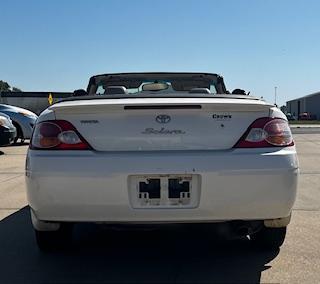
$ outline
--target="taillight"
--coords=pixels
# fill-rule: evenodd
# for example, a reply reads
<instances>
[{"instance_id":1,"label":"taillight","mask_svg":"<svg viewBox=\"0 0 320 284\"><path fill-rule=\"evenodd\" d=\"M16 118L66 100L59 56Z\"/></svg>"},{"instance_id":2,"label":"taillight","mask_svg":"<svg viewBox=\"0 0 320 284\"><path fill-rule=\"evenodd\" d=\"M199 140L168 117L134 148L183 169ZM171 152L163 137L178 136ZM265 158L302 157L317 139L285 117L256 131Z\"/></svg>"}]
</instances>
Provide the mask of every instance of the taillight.
<instances>
[{"instance_id":1,"label":"taillight","mask_svg":"<svg viewBox=\"0 0 320 284\"><path fill-rule=\"evenodd\" d=\"M92 149L86 140L80 135L76 129L70 122L63 120L54 120L50 121L45 121L39 123L35 126L30 145L30 149L55 150L87 150Z\"/></svg>"},{"instance_id":2,"label":"taillight","mask_svg":"<svg viewBox=\"0 0 320 284\"><path fill-rule=\"evenodd\" d=\"M260 118L253 122L245 133L233 148L250 148L273 147L283 147L290 146L294 145L293 139L289 125L287 121L283 119L279 118Z\"/></svg>"}]
</instances>

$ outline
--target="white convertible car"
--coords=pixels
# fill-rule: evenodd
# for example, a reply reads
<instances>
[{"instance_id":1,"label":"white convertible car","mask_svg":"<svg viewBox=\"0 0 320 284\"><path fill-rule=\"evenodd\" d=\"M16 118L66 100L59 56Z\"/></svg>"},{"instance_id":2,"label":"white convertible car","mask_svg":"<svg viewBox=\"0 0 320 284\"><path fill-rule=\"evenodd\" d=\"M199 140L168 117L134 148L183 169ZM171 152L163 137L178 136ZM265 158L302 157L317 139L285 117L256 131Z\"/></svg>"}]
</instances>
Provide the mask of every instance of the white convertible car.
<instances>
[{"instance_id":1,"label":"white convertible car","mask_svg":"<svg viewBox=\"0 0 320 284\"><path fill-rule=\"evenodd\" d=\"M99 75L91 78L87 90L76 90L73 97L51 106L41 114L36 123L26 161L26 174L27 194L38 245L42 249L47 249L70 240L72 223L81 222L92 222L112 224L199 223L206 223L206 229L224 225L227 233L249 237L253 242L273 249L282 246L296 196L298 172L298 162L293 139L286 117L276 106L246 94L231 94L226 90L222 76L205 73L124 73Z\"/></svg>"}]
</instances>

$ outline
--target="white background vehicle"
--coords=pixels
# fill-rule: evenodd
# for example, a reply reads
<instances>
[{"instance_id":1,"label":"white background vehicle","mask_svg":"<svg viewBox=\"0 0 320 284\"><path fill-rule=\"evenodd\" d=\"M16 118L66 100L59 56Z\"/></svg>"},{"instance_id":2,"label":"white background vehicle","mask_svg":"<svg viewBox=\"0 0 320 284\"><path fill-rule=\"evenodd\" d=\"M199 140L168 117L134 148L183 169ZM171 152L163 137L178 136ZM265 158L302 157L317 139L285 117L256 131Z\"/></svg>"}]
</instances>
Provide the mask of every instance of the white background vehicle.
<instances>
[{"instance_id":1,"label":"white background vehicle","mask_svg":"<svg viewBox=\"0 0 320 284\"><path fill-rule=\"evenodd\" d=\"M15 142L17 142L19 138L20 139L22 143L25 139L30 139L32 134L33 128L35 124L38 117L36 114L26 109L25 109L15 106L3 104L0 104L0 112L2 112L6 114L10 117L12 121L14 126L16 127L17 133L15 138Z\"/></svg>"},{"instance_id":2,"label":"white background vehicle","mask_svg":"<svg viewBox=\"0 0 320 284\"><path fill-rule=\"evenodd\" d=\"M249 235L252 240L269 247L279 247L283 243L296 195L298 171L298 164L294 142L285 116L277 107L250 96L227 94L222 77L215 74L196 73L129 73L93 76L90 80L87 92L78 90L75 94L82 95L53 105L39 116L27 156L26 171L27 193L38 244L43 250L70 236L71 224L76 222L137 223L195 223L222 224L238 235Z\"/></svg>"}]
</instances>

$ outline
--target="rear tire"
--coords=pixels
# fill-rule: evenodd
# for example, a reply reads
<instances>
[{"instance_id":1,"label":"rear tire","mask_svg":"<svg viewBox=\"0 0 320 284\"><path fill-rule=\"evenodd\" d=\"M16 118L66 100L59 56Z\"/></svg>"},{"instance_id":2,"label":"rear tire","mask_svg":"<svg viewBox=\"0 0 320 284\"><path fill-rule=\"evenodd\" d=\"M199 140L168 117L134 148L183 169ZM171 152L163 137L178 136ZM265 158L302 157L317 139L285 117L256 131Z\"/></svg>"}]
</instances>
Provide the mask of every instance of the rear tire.
<instances>
[{"instance_id":1,"label":"rear tire","mask_svg":"<svg viewBox=\"0 0 320 284\"><path fill-rule=\"evenodd\" d=\"M286 227L276 228L271 228L263 227L261 230L254 234L250 235L251 240L257 245L262 248L270 249L275 250L279 249L284 242L286 234Z\"/></svg>"},{"instance_id":2,"label":"rear tire","mask_svg":"<svg viewBox=\"0 0 320 284\"><path fill-rule=\"evenodd\" d=\"M72 224L67 223L63 223L57 231L39 231L35 229L35 233L36 241L38 246L41 251L54 251L52 250L63 248L70 244L72 240Z\"/></svg>"},{"instance_id":3,"label":"rear tire","mask_svg":"<svg viewBox=\"0 0 320 284\"><path fill-rule=\"evenodd\" d=\"M17 144L18 139L21 139L21 143L23 143L24 139L22 130L19 124L15 122L13 122L13 124L16 128L17 134L14 140L14 144Z\"/></svg>"}]
</instances>

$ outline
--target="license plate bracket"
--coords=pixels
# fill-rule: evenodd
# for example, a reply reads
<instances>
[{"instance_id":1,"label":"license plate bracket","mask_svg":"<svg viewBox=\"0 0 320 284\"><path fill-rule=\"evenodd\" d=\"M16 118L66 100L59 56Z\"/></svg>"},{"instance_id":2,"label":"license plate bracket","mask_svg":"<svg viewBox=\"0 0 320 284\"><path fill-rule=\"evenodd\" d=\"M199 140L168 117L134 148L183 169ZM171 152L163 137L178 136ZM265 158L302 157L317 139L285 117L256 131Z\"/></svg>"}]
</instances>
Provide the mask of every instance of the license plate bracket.
<instances>
[{"instance_id":1,"label":"license plate bracket","mask_svg":"<svg viewBox=\"0 0 320 284\"><path fill-rule=\"evenodd\" d=\"M194 208L199 205L200 195L200 175L132 175L128 177L128 191L130 204L134 208Z\"/></svg>"}]
</instances>

